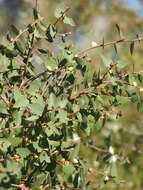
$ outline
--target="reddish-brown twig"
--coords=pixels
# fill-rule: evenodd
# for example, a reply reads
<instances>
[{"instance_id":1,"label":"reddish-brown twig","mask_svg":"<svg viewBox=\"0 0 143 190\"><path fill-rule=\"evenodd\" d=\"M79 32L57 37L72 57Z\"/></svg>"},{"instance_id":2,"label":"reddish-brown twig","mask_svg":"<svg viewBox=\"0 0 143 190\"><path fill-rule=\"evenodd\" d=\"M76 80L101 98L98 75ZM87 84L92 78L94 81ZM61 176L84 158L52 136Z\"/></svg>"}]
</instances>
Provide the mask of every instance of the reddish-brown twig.
<instances>
[{"instance_id":1,"label":"reddish-brown twig","mask_svg":"<svg viewBox=\"0 0 143 190\"><path fill-rule=\"evenodd\" d=\"M12 41L12 42L9 43L9 46L13 45L23 34L29 30L29 28L27 27L17 35ZM43 18L45 17L40 17L32 23L31 26L33 26L39 22L45 19Z\"/></svg>"},{"instance_id":2,"label":"reddish-brown twig","mask_svg":"<svg viewBox=\"0 0 143 190\"><path fill-rule=\"evenodd\" d=\"M69 11L70 9L70 7L68 7L65 9L66 10L62 12L60 17L58 18L57 19L53 25L56 26L57 23L62 19L64 19L65 15L65 13Z\"/></svg>"},{"instance_id":3,"label":"reddish-brown twig","mask_svg":"<svg viewBox=\"0 0 143 190\"><path fill-rule=\"evenodd\" d=\"M143 37L139 37L141 38L132 39L132 40L127 39L123 39L115 41L109 42L104 44L102 43L98 45L91 47L85 49L77 53L76 56L78 56L87 52L93 49L107 46L110 46L122 43L130 43L143 41Z\"/></svg>"}]
</instances>

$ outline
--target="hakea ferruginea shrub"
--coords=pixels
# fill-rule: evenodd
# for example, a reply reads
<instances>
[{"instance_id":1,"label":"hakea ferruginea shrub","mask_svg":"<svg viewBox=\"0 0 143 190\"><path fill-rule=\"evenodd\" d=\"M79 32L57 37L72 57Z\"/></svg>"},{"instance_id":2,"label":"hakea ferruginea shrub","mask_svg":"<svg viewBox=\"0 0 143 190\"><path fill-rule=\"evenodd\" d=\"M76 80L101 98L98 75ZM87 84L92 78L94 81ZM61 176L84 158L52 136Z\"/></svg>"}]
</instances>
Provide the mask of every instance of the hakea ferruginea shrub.
<instances>
[{"instance_id":1,"label":"hakea ferruginea shrub","mask_svg":"<svg viewBox=\"0 0 143 190\"><path fill-rule=\"evenodd\" d=\"M136 39L129 40L122 37L120 27L116 25L118 31L121 37L116 41L105 43L104 39L100 45L92 42L92 46L77 53L74 49L67 41L69 33L61 33L58 30L58 23L61 22L74 26L74 22L71 18L67 17L67 12L70 8L60 6L55 10L56 22L48 25L35 8L33 11L34 19L33 23L28 25L24 30L19 30L15 25L11 25L12 37L8 34L4 44L0 44L0 65L1 69L0 74L0 181L1 189L11 189L36 190L40 189L57 190L67 189L90 190L104 186L112 181L119 185L124 185L125 181L117 174L117 163L124 159L117 153L115 154L110 136L106 140L100 139L102 146L97 147L93 137L100 134L108 121L121 117L124 113L119 108L129 102L135 103L139 112L142 107L142 102L140 94L142 90L141 86L143 81L143 77L142 72L125 72L124 69L128 63L121 60L113 61L109 57L103 56L104 69L93 73L89 78L90 68L88 68L89 57L85 53L92 49L109 46L113 46L116 52L118 43L130 43L130 53L133 54L135 41L143 41L138 35ZM46 47L40 48L37 44L41 41L45 41L54 45L59 49L58 53L54 53ZM91 149L93 155L98 162L102 163L98 169L89 161L87 156L83 156ZM80 71L80 83L77 83L78 74ZM53 42L58 39L59 44Z\"/></svg>"}]
</instances>

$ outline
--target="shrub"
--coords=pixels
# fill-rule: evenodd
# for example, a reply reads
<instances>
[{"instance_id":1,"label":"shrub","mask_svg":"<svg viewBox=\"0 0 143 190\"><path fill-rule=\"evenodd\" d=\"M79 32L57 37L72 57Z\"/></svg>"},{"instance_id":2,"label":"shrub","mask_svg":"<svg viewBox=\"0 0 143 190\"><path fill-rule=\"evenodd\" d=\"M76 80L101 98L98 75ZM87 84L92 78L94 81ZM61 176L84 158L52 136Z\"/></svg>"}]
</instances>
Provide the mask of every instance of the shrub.
<instances>
[{"instance_id":1,"label":"shrub","mask_svg":"<svg viewBox=\"0 0 143 190\"><path fill-rule=\"evenodd\" d=\"M11 26L12 35L7 35L6 41L0 45L1 62L0 83L0 119L1 125L0 144L1 162L0 177L2 189L10 189L17 188L25 190L32 189L48 189L52 190L67 189L91 189L104 186L108 181L112 181L119 185L125 182L117 175L117 162L122 161L122 155L115 153L112 144L110 135L105 139L101 138L101 147L96 147L94 141L101 132L103 127L114 118L116 119L122 116L121 105L125 105L129 102L135 103L138 111L142 108L142 103L140 95L143 78L142 73L133 71L129 72L123 69L129 64L121 60L113 60L106 56L102 56L104 67L103 71L95 71L91 76L89 65L90 59L85 53L91 49L109 46L113 46L117 54L117 44L122 43L130 43L130 52L133 54L135 42L143 40L140 38L130 40L122 38L116 41L108 43L103 42L99 45L93 43L91 47L77 53L74 49L67 41L69 33L63 34L59 33L57 25L61 21L67 24L74 26L74 21L66 15L69 8L63 7L56 9L55 15L57 19L54 24L47 25L44 20L35 9L33 10L34 20L32 24L30 24L22 31L16 28L16 26ZM90 149L97 151L96 158L89 158L97 161L105 166L98 169L86 158ZM38 47L41 41L48 41L48 45L54 44L59 53L55 53L48 48ZM53 42L61 40L59 47ZM120 27L116 25L120 35L121 33ZM80 73L80 81L78 78ZM93 182L94 177L96 182Z\"/></svg>"}]
</instances>

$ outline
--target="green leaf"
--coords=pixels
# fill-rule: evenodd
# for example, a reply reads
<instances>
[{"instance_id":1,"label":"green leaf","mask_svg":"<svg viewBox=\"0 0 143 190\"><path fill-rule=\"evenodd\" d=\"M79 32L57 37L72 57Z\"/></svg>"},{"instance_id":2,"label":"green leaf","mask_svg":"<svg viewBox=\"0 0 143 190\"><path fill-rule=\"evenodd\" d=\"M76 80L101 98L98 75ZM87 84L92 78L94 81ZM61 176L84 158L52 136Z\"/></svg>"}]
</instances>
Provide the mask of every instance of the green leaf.
<instances>
[{"instance_id":1,"label":"green leaf","mask_svg":"<svg viewBox=\"0 0 143 190\"><path fill-rule=\"evenodd\" d=\"M54 14L56 18L57 18L61 17L63 12L65 11L66 7L63 3L59 5L56 9Z\"/></svg>"},{"instance_id":2,"label":"green leaf","mask_svg":"<svg viewBox=\"0 0 143 190\"><path fill-rule=\"evenodd\" d=\"M28 89L27 88L27 93L29 93L31 95L35 95L36 94L36 90L37 92L41 86L41 82L39 80L36 80L32 81Z\"/></svg>"},{"instance_id":3,"label":"green leaf","mask_svg":"<svg viewBox=\"0 0 143 190\"><path fill-rule=\"evenodd\" d=\"M20 32L19 31L15 25L11 25L11 29L12 31L15 35L19 35Z\"/></svg>"},{"instance_id":4,"label":"green leaf","mask_svg":"<svg viewBox=\"0 0 143 190\"><path fill-rule=\"evenodd\" d=\"M45 32L47 29L47 23L42 21L40 21L39 23L38 21L38 26L41 30Z\"/></svg>"},{"instance_id":5,"label":"green leaf","mask_svg":"<svg viewBox=\"0 0 143 190\"><path fill-rule=\"evenodd\" d=\"M45 105L43 104L41 104L37 102L37 103L30 104L28 107L29 107L33 115L34 114L41 116L43 112Z\"/></svg>"},{"instance_id":6,"label":"green leaf","mask_svg":"<svg viewBox=\"0 0 143 190\"><path fill-rule=\"evenodd\" d=\"M71 147L72 146L70 142L64 141L63 140L61 147L63 149L67 149Z\"/></svg>"},{"instance_id":7,"label":"green leaf","mask_svg":"<svg viewBox=\"0 0 143 190\"><path fill-rule=\"evenodd\" d=\"M48 143L49 141L49 145L54 147L55 150L55 146L56 147L60 145L60 142L58 141L49 140Z\"/></svg>"},{"instance_id":8,"label":"green leaf","mask_svg":"<svg viewBox=\"0 0 143 190\"><path fill-rule=\"evenodd\" d=\"M116 163L112 163L111 166L110 171L110 175L113 176L117 176L117 168Z\"/></svg>"},{"instance_id":9,"label":"green leaf","mask_svg":"<svg viewBox=\"0 0 143 190\"><path fill-rule=\"evenodd\" d=\"M13 137L11 136L6 139L11 143L11 144L13 147L17 147L22 141L22 138L17 137Z\"/></svg>"},{"instance_id":10,"label":"green leaf","mask_svg":"<svg viewBox=\"0 0 143 190\"><path fill-rule=\"evenodd\" d=\"M91 166L90 165L88 162L81 160L80 161L81 166L82 165L84 173L86 174Z\"/></svg>"},{"instance_id":11,"label":"green leaf","mask_svg":"<svg viewBox=\"0 0 143 190\"><path fill-rule=\"evenodd\" d=\"M67 163L63 165L63 170L65 179L68 179L75 171L75 167L74 166L69 164L70 163Z\"/></svg>"},{"instance_id":12,"label":"green leaf","mask_svg":"<svg viewBox=\"0 0 143 190\"><path fill-rule=\"evenodd\" d=\"M63 123L67 122L67 112L62 110L61 112L60 110L57 116L57 117L61 123Z\"/></svg>"},{"instance_id":13,"label":"green leaf","mask_svg":"<svg viewBox=\"0 0 143 190\"><path fill-rule=\"evenodd\" d=\"M17 176L21 175L21 166L18 162L17 164L16 161L7 160L6 164L7 162L7 168L6 168L9 172L10 170L11 175L12 173L14 177L16 174Z\"/></svg>"},{"instance_id":14,"label":"green leaf","mask_svg":"<svg viewBox=\"0 0 143 190\"><path fill-rule=\"evenodd\" d=\"M0 102L0 112L4 114L8 114L8 110L6 109L8 109L6 105L2 102Z\"/></svg>"},{"instance_id":15,"label":"green leaf","mask_svg":"<svg viewBox=\"0 0 143 190\"><path fill-rule=\"evenodd\" d=\"M138 94L134 92L135 93L132 93L131 97L131 101L134 103L141 100L140 99L140 98Z\"/></svg>"},{"instance_id":16,"label":"green leaf","mask_svg":"<svg viewBox=\"0 0 143 190\"><path fill-rule=\"evenodd\" d=\"M28 121L34 121L38 119L40 117L36 115L35 117L35 115L27 118L25 119Z\"/></svg>"},{"instance_id":17,"label":"green leaf","mask_svg":"<svg viewBox=\"0 0 143 190\"><path fill-rule=\"evenodd\" d=\"M21 125L21 123L23 112L21 111L16 111L13 113L14 121L15 125Z\"/></svg>"},{"instance_id":18,"label":"green leaf","mask_svg":"<svg viewBox=\"0 0 143 190\"><path fill-rule=\"evenodd\" d=\"M129 102L130 101L129 98L117 95L116 98L116 99L119 105L120 104L124 104Z\"/></svg>"},{"instance_id":19,"label":"green leaf","mask_svg":"<svg viewBox=\"0 0 143 190\"><path fill-rule=\"evenodd\" d=\"M40 147L38 142L33 142L32 144L34 148L34 150L35 148L37 152L42 152L43 149Z\"/></svg>"},{"instance_id":20,"label":"green leaf","mask_svg":"<svg viewBox=\"0 0 143 190\"><path fill-rule=\"evenodd\" d=\"M105 66L109 67L113 61L112 60L110 57L106 56L101 56L102 59Z\"/></svg>"},{"instance_id":21,"label":"green leaf","mask_svg":"<svg viewBox=\"0 0 143 190\"><path fill-rule=\"evenodd\" d=\"M46 180L47 176L47 174L41 173L42 174L38 174L35 181L34 182L34 186L36 186L31 188L33 189L36 189L36 187L41 185L43 184L44 180ZM38 189L37 188L37 190L38 190Z\"/></svg>"},{"instance_id":22,"label":"green leaf","mask_svg":"<svg viewBox=\"0 0 143 190\"><path fill-rule=\"evenodd\" d=\"M57 100L57 96L56 98L55 94L51 93L49 97L48 103L48 107L49 109L53 107L56 107L58 102Z\"/></svg>"},{"instance_id":23,"label":"green leaf","mask_svg":"<svg viewBox=\"0 0 143 190\"><path fill-rule=\"evenodd\" d=\"M54 70L58 68L58 62L57 64L56 60L52 59L54 58L48 57L47 58L45 62L45 65L47 69L52 70Z\"/></svg>"},{"instance_id":24,"label":"green leaf","mask_svg":"<svg viewBox=\"0 0 143 190\"><path fill-rule=\"evenodd\" d=\"M103 126L103 119L98 119L96 122L95 126L97 131L101 130Z\"/></svg>"},{"instance_id":25,"label":"green leaf","mask_svg":"<svg viewBox=\"0 0 143 190\"><path fill-rule=\"evenodd\" d=\"M38 51L42 54L49 54L49 50L45 49L47 50L43 49L38 49Z\"/></svg>"},{"instance_id":26,"label":"green leaf","mask_svg":"<svg viewBox=\"0 0 143 190\"><path fill-rule=\"evenodd\" d=\"M8 148L11 144L7 139L3 138L1 138L0 141L0 150L4 151L5 152L6 152Z\"/></svg>"},{"instance_id":27,"label":"green leaf","mask_svg":"<svg viewBox=\"0 0 143 190\"><path fill-rule=\"evenodd\" d=\"M136 43L132 42L130 45L130 51L131 55L133 55L134 49L134 44Z\"/></svg>"},{"instance_id":28,"label":"green leaf","mask_svg":"<svg viewBox=\"0 0 143 190\"><path fill-rule=\"evenodd\" d=\"M130 73L129 72L128 78L129 84L133 85L133 84L136 80L134 74Z\"/></svg>"},{"instance_id":29,"label":"green leaf","mask_svg":"<svg viewBox=\"0 0 143 190\"><path fill-rule=\"evenodd\" d=\"M25 96L21 94L21 91L16 87L15 86L14 92L14 96L15 102L14 107L16 108L20 107L21 108L25 108L29 103L29 102Z\"/></svg>"},{"instance_id":30,"label":"green leaf","mask_svg":"<svg viewBox=\"0 0 143 190\"><path fill-rule=\"evenodd\" d=\"M104 49L105 41L104 43L104 39L103 37L102 44L103 49Z\"/></svg>"},{"instance_id":31,"label":"green leaf","mask_svg":"<svg viewBox=\"0 0 143 190\"><path fill-rule=\"evenodd\" d=\"M33 14L34 20L37 20L38 18L38 13L37 9L34 8L33 10Z\"/></svg>"},{"instance_id":32,"label":"green leaf","mask_svg":"<svg viewBox=\"0 0 143 190\"><path fill-rule=\"evenodd\" d=\"M24 52L24 50L20 42L21 41L18 41L14 43L15 49L18 50L22 55Z\"/></svg>"},{"instance_id":33,"label":"green leaf","mask_svg":"<svg viewBox=\"0 0 143 190\"><path fill-rule=\"evenodd\" d=\"M123 34L121 30L119 25L117 23L116 26L118 32L121 39L123 39Z\"/></svg>"},{"instance_id":34,"label":"green leaf","mask_svg":"<svg viewBox=\"0 0 143 190\"><path fill-rule=\"evenodd\" d=\"M81 65L85 62L82 61L84 60L78 57L74 57L73 60L75 60L77 64Z\"/></svg>"},{"instance_id":35,"label":"green leaf","mask_svg":"<svg viewBox=\"0 0 143 190\"><path fill-rule=\"evenodd\" d=\"M66 17L65 16L63 22L66 24L73 26L75 26L75 24L72 18Z\"/></svg>"},{"instance_id":36,"label":"green leaf","mask_svg":"<svg viewBox=\"0 0 143 190\"><path fill-rule=\"evenodd\" d=\"M58 106L61 108L65 108L68 102L68 100L66 99L62 100L59 100L58 102Z\"/></svg>"},{"instance_id":37,"label":"green leaf","mask_svg":"<svg viewBox=\"0 0 143 190\"><path fill-rule=\"evenodd\" d=\"M116 53L118 53L117 46L118 45L114 44L114 48Z\"/></svg>"},{"instance_id":38,"label":"green leaf","mask_svg":"<svg viewBox=\"0 0 143 190\"><path fill-rule=\"evenodd\" d=\"M50 158L46 152L42 152L40 155L39 160L40 158L40 162L47 161L45 162L50 163L51 162Z\"/></svg>"},{"instance_id":39,"label":"green leaf","mask_svg":"<svg viewBox=\"0 0 143 190\"><path fill-rule=\"evenodd\" d=\"M80 110L80 106L76 104L73 104L72 109L74 113L81 111Z\"/></svg>"},{"instance_id":40,"label":"green leaf","mask_svg":"<svg viewBox=\"0 0 143 190\"><path fill-rule=\"evenodd\" d=\"M13 58L17 56L18 54L16 50L11 50L6 48L5 50L4 48L4 55L5 53L6 57L11 58Z\"/></svg>"},{"instance_id":41,"label":"green leaf","mask_svg":"<svg viewBox=\"0 0 143 190\"><path fill-rule=\"evenodd\" d=\"M140 111L143 106L143 102L138 102L137 105L137 111Z\"/></svg>"},{"instance_id":42,"label":"green leaf","mask_svg":"<svg viewBox=\"0 0 143 190\"><path fill-rule=\"evenodd\" d=\"M140 83L143 83L143 75L142 74L138 74L137 76Z\"/></svg>"},{"instance_id":43,"label":"green leaf","mask_svg":"<svg viewBox=\"0 0 143 190\"><path fill-rule=\"evenodd\" d=\"M32 25L29 24L27 27L28 27L28 31L29 33L33 33L35 29Z\"/></svg>"},{"instance_id":44,"label":"green leaf","mask_svg":"<svg viewBox=\"0 0 143 190\"><path fill-rule=\"evenodd\" d=\"M136 36L138 40L138 41L140 45L140 37L137 33Z\"/></svg>"},{"instance_id":45,"label":"green leaf","mask_svg":"<svg viewBox=\"0 0 143 190\"><path fill-rule=\"evenodd\" d=\"M55 37L57 33L57 28L53 25L50 24L47 29L46 34L47 39L46 37L47 41L48 39L48 42L53 42Z\"/></svg>"},{"instance_id":46,"label":"green leaf","mask_svg":"<svg viewBox=\"0 0 143 190\"><path fill-rule=\"evenodd\" d=\"M123 61L117 61L117 67L121 69L127 66L129 64L127 62Z\"/></svg>"},{"instance_id":47,"label":"green leaf","mask_svg":"<svg viewBox=\"0 0 143 190\"><path fill-rule=\"evenodd\" d=\"M27 158L25 157L29 156L30 152L28 148L17 148L16 150L19 155L23 158Z\"/></svg>"},{"instance_id":48,"label":"green leaf","mask_svg":"<svg viewBox=\"0 0 143 190\"><path fill-rule=\"evenodd\" d=\"M6 38L9 42L12 42L12 40L9 34L8 35L7 33Z\"/></svg>"}]
</instances>

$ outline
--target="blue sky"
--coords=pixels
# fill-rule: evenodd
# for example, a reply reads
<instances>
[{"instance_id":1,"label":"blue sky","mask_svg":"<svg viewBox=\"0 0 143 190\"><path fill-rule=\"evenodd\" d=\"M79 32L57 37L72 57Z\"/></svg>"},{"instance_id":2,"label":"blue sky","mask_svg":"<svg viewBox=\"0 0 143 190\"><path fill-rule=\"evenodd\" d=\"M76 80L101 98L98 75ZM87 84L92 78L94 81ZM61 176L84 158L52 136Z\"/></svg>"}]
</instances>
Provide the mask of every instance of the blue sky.
<instances>
[{"instance_id":1,"label":"blue sky","mask_svg":"<svg viewBox=\"0 0 143 190\"><path fill-rule=\"evenodd\" d=\"M124 0L124 1L127 5L129 7L132 9L136 10L138 15L139 16L143 17L143 5L142 7L139 1L140 0Z\"/></svg>"}]
</instances>

